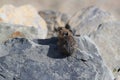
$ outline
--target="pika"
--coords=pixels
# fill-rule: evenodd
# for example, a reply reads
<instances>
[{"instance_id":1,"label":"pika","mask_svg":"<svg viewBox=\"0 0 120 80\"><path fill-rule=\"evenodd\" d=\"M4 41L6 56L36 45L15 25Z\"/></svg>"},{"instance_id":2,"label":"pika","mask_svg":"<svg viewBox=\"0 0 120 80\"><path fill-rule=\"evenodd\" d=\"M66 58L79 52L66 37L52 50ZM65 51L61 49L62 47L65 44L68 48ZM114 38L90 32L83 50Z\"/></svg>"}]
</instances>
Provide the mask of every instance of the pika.
<instances>
[{"instance_id":1,"label":"pika","mask_svg":"<svg viewBox=\"0 0 120 80\"><path fill-rule=\"evenodd\" d=\"M74 39L72 31L71 32L70 28L66 27L58 27L58 31L57 29L58 33L58 43L57 41L58 48L61 52L63 54L69 56L73 54L75 49L76 43L75 39Z\"/></svg>"}]
</instances>

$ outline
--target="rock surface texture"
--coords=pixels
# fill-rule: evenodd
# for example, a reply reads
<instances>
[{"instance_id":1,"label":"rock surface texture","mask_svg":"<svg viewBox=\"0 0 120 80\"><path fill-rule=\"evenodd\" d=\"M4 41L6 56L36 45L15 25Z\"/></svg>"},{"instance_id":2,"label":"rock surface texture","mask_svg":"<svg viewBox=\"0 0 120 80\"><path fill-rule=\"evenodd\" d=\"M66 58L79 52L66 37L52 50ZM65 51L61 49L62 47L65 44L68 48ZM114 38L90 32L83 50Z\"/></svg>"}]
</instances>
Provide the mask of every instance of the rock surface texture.
<instances>
[{"instance_id":1,"label":"rock surface texture","mask_svg":"<svg viewBox=\"0 0 120 80\"><path fill-rule=\"evenodd\" d=\"M79 42L79 44L78 51L75 53L73 53L77 55L74 57L66 57L60 54L58 50L56 48L56 43L57 39L53 38L49 39L42 40L44 39L34 40L35 43L24 38L17 38L11 39L0 45L0 48L5 51L9 53L8 54L0 57L0 80L113 80L114 77L113 76L109 70L108 70L99 54L99 53L96 46L95 45L88 37L79 37L75 40ZM3 52L0 52L0 54L3 54Z\"/></svg>"},{"instance_id":2,"label":"rock surface texture","mask_svg":"<svg viewBox=\"0 0 120 80\"><path fill-rule=\"evenodd\" d=\"M7 23L14 24L24 25L28 27L28 26L32 26L38 29L39 29L39 38L44 39L46 38L47 34L47 27L46 23L42 18L37 12L37 10L33 7L29 5L22 6L17 8L11 5L6 5L1 8L0 9L0 22L1 22Z\"/></svg>"},{"instance_id":3,"label":"rock surface texture","mask_svg":"<svg viewBox=\"0 0 120 80\"><path fill-rule=\"evenodd\" d=\"M87 35L85 34L89 35L91 32L96 31L99 25L106 22L115 20L115 18L111 15L109 14L111 13L108 13L96 7L93 6L88 8L81 10L83 11L79 11L73 16L72 17L69 21L69 25L70 25L75 35Z\"/></svg>"},{"instance_id":4,"label":"rock surface texture","mask_svg":"<svg viewBox=\"0 0 120 80\"><path fill-rule=\"evenodd\" d=\"M120 36L119 38L120 34L120 29L119 25L120 27L120 22L108 22L103 24L102 24L98 30L94 32L90 35L90 38L95 41L96 45L98 46L101 54L103 58L109 67L114 73L116 77L119 77L120 75L117 70L120 68ZM116 72L113 71L116 69ZM119 80L120 78L118 79Z\"/></svg>"},{"instance_id":5,"label":"rock surface texture","mask_svg":"<svg viewBox=\"0 0 120 80\"><path fill-rule=\"evenodd\" d=\"M0 43L3 42L4 42L9 39L12 38L18 37L30 39L38 39L45 38L45 35L47 35L47 33L43 31L42 33L41 30L43 29L39 28L38 28L31 26L30 27L21 25L17 25L13 24L15 25L11 24L5 23L0 23Z\"/></svg>"}]
</instances>

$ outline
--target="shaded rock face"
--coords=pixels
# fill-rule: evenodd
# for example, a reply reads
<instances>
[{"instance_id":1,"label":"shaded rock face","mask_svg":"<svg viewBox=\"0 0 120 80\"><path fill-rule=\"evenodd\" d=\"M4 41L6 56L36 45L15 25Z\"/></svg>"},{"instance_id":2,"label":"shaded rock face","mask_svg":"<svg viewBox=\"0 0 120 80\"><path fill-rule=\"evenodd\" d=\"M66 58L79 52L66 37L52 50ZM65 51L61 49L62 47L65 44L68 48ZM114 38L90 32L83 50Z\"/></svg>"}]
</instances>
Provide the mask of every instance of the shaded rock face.
<instances>
[{"instance_id":1,"label":"shaded rock face","mask_svg":"<svg viewBox=\"0 0 120 80\"><path fill-rule=\"evenodd\" d=\"M72 17L69 21L69 27L70 25L75 35L87 35L85 34L89 35L91 32L96 31L99 25L105 22L111 21L115 20L113 16L112 16L108 13L94 6L87 8L82 10L78 12L73 16Z\"/></svg>"},{"instance_id":2,"label":"shaded rock face","mask_svg":"<svg viewBox=\"0 0 120 80\"><path fill-rule=\"evenodd\" d=\"M34 27L39 29L39 38L44 39L46 38L47 34L47 27L46 23L42 18L42 17L38 15L37 10L33 7L29 5L21 6L22 7L17 7L17 8L11 5L6 5L1 8L0 9L0 22L8 23L13 24L25 25L25 26L29 27L30 26L34 26Z\"/></svg>"},{"instance_id":3,"label":"shaded rock face","mask_svg":"<svg viewBox=\"0 0 120 80\"><path fill-rule=\"evenodd\" d=\"M32 27L31 25L31 27L20 25L16 25L4 23L0 23L0 43L3 42L4 42L9 39L12 38L20 37L30 39L38 39L45 38L45 36L43 36L48 34L47 33L43 31L44 33L44 34L41 32L41 28Z\"/></svg>"},{"instance_id":4,"label":"shaded rock face","mask_svg":"<svg viewBox=\"0 0 120 80\"><path fill-rule=\"evenodd\" d=\"M56 11L46 10L44 11L40 11L39 13L42 18L46 21L49 32L48 30L48 38L52 37L56 35L55 33L55 29L59 27L64 27L68 21L69 17L67 14L61 13Z\"/></svg>"},{"instance_id":5,"label":"shaded rock face","mask_svg":"<svg viewBox=\"0 0 120 80\"><path fill-rule=\"evenodd\" d=\"M5 55L0 57L0 80L113 80L113 76L107 68L104 63L100 56L96 46L95 45L89 38L85 36L86 37L75 37L75 39L79 44L79 46L77 52L73 53L77 56L71 56L67 57L62 55L57 48L56 41L57 43L57 39L55 38L48 39L42 40L43 39L35 40L31 41L24 38L16 38L9 40L4 43L0 45L0 49L2 49L8 52L10 54ZM2 53L0 50L0 54Z\"/></svg>"}]
</instances>

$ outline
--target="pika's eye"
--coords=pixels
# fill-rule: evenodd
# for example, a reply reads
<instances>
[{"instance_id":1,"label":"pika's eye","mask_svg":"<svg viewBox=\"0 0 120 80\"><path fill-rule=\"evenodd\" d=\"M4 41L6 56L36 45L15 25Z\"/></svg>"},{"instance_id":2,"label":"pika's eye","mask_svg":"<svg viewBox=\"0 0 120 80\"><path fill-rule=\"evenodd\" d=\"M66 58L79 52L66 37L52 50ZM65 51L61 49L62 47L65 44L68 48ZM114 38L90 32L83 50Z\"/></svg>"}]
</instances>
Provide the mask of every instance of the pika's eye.
<instances>
[{"instance_id":1,"label":"pika's eye","mask_svg":"<svg viewBox=\"0 0 120 80\"><path fill-rule=\"evenodd\" d=\"M68 36L68 32L66 32L65 31L64 36Z\"/></svg>"},{"instance_id":2,"label":"pika's eye","mask_svg":"<svg viewBox=\"0 0 120 80\"><path fill-rule=\"evenodd\" d=\"M60 27L59 26L57 30L56 28L56 31L61 31L63 29Z\"/></svg>"}]
</instances>

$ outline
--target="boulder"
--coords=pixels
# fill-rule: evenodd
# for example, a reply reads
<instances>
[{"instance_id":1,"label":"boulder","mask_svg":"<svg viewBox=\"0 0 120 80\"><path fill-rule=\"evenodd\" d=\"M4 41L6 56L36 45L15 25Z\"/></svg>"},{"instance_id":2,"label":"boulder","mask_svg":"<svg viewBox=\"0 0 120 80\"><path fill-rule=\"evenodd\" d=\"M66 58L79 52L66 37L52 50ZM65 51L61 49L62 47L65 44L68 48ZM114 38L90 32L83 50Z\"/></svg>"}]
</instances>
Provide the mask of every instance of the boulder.
<instances>
[{"instance_id":1,"label":"boulder","mask_svg":"<svg viewBox=\"0 0 120 80\"><path fill-rule=\"evenodd\" d=\"M98 29L91 34L90 33L90 38L95 41L96 44L99 48L99 50L102 56L106 63L113 72L116 78L117 77L119 76L120 77L120 73L119 75L120 72L118 70L120 67L120 36L119 38L120 34L120 29L119 25L120 27L120 22L109 22L102 24ZM120 79L119 77L119 79L118 80Z\"/></svg>"},{"instance_id":2,"label":"boulder","mask_svg":"<svg viewBox=\"0 0 120 80\"><path fill-rule=\"evenodd\" d=\"M119 29L120 24L111 14L105 11L93 6L94 7L90 7L86 9L83 9L83 11L81 11L75 14L70 20L68 25L72 28L72 30L74 33L74 35L86 35L90 37L95 43L98 47L99 51L101 54L101 56L107 65L111 70L114 74L116 78L120 76L118 70L120 67L120 40L119 36L120 32L120 27ZM119 80L119 78L117 79Z\"/></svg>"},{"instance_id":3,"label":"boulder","mask_svg":"<svg viewBox=\"0 0 120 80\"><path fill-rule=\"evenodd\" d=\"M47 27L46 23L42 18L42 17L38 15L40 14L38 14L36 9L30 5L26 5L19 7L15 7L11 5L6 5L0 8L0 22L14 24L23 25L28 26L26 27L32 26L40 30L37 32L39 33L39 37L35 37L38 38L45 39L47 35Z\"/></svg>"},{"instance_id":4,"label":"boulder","mask_svg":"<svg viewBox=\"0 0 120 80\"><path fill-rule=\"evenodd\" d=\"M59 51L56 44L57 40L57 38L43 39L36 39L32 41L24 38L17 38L11 39L0 45L0 49L1 49L7 52L8 54L0 57L0 80L113 80L114 78L110 71L109 70L104 63L96 46L93 42L92 40L85 36L81 37L75 37L75 39L78 43L78 49L76 53L73 53L77 56L71 56L67 57L62 55ZM0 54L3 54L3 51L0 51Z\"/></svg>"},{"instance_id":5,"label":"boulder","mask_svg":"<svg viewBox=\"0 0 120 80\"><path fill-rule=\"evenodd\" d=\"M79 11L74 15L72 17L69 21L68 25L71 26L72 30L73 31L75 35L89 35L91 32L96 31L99 25L106 22L115 20L115 18L111 15L109 15L111 14L103 10L101 10L101 9L94 6L92 6L87 8L86 8L80 11Z\"/></svg>"}]
</instances>

